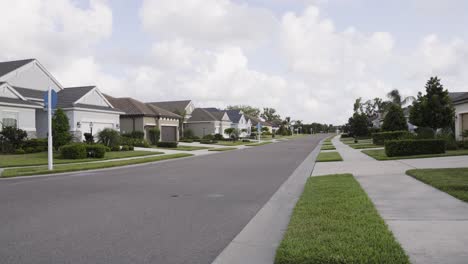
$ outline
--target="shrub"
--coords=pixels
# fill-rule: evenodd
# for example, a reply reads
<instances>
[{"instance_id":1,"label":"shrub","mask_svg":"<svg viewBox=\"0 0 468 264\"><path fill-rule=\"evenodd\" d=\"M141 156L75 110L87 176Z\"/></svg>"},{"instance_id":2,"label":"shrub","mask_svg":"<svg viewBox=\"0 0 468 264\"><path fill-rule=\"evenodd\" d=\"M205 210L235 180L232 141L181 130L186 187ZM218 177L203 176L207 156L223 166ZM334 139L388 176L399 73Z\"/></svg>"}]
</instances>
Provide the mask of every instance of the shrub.
<instances>
[{"instance_id":1,"label":"shrub","mask_svg":"<svg viewBox=\"0 0 468 264\"><path fill-rule=\"evenodd\" d=\"M456 140L455 137L451 131L446 130L439 134L438 134L436 138L438 139L442 139L445 141L447 150L456 150L458 149L458 145Z\"/></svg>"},{"instance_id":2,"label":"shrub","mask_svg":"<svg viewBox=\"0 0 468 264\"><path fill-rule=\"evenodd\" d=\"M347 133L343 133L342 135L341 133L341 138L351 138L352 136L351 135Z\"/></svg>"},{"instance_id":3,"label":"shrub","mask_svg":"<svg viewBox=\"0 0 468 264\"><path fill-rule=\"evenodd\" d=\"M70 130L69 121L68 117L67 116L63 110L59 108L60 109L57 109L52 119L52 130L53 144L55 149L59 149L58 148L67 144L71 142L72 138L72 137L69 131Z\"/></svg>"},{"instance_id":4,"label":"shrub","mask_svg":"<svg viewBox=\"0 0 468 264\"><path fill-rule=\"evenodd\" d=\"M178 141L187 143L191 143L195 140L187 138L186 138L182 138Z\"/></svg>"},{"instance_id":5,"label":"shrub","mask_svg":"<svg viewBox=\"0 0 468 264\"><path fill-rule=\"evenodd\" d=\"M177 148L178 144L178 142L166 142L162 141L164 142L158 142L157 145L158 147L169 148Z\"/></svg>"},{"instance_id":6,"label":"shrub","mask_svg":"<svg viewBox=\"0 0 468 264\"><path fill-rule=\"evenodd\" d=\"M121 151L129 151L129 149L130 149L128 145L124 145L124 147L123 145Z\"/></svg>"},{"instance_id":7,"label":"shrub","mask_svg":"<svg viewBox=\"0 0 468 264\"><path fill-rule=\"evenodd\" d=\"M210 134L206 135L201 139L206 140L213 140L214 139L214 135Z\"/></svg>"},{"instance_id":8,"label":"shrub","mask_svg":"<svg viewBox=\"0 0 468 264\"><path fill-rule=\"evenodd\" d=\"M439 139L412 139L408 140L389 140L385 141L385 152L388 157L401 156L405 156L425 154L438 154L445 153L445 149L446 145L445 140Z\"/></svg>"},{"instance_id":9,"label":"shrub","mask_svg":"<svg viewBox=\"0 0 468 264\"><path fill-rule=\"evenodd\" d=\"M90 158L104 158L106 151L106 146L105 146L101 144L87 144L86 147L87 157Z\"/></svg>"},{"instance_id":10,"label":"shrub","mask_svg":"<svg viewBox=\"0 0 468 264\"><path fill-rule=\"evenodd\" d=\"M26 153L25 150L24 150L21 148L17 149L16 149L14 153L20 155L21 154L25 154Z\"/></svg>"},{"instance_id":11,"label":"shrub","mask_svg":"<svg viewBox=\"0 0 468 264\"><path fill-rule=\"evenodd\" d=\"M434 130L432 128L426 127L419 127L415 130L416 132L418 140L419 139L434 139L435 135Z\"/></svg>"},{"instance_id":12,"label":"shrub","mask_svg":"<svg viewBox=\"0 0 468 264\"><path fill-rule=\"evenodd\" d=\"M243 139L242 142L251 142L251 141L247 139Z\"/></svg>"},{"instance_id":13,"label":"shrub","mask_svg":"<svg viewBox=\"0 0 468 264\"><path fill-rule=\"evenodd\" d=\"M34 149L34 152L38 153L39 152L43 152L48 150L48 147L46 146L38 146L32 149Z\"/></svg>"},{"instance_id":14,"label":"shrub","mask_svg":"<svg viewBox=\"0 0 468 264\"><path fill-rule=\"evenodd\" d=\"M216 140L223 140L224 139L223 135L218 133L219 134L215 134L213 139Z\"/></svg>"},{"instance_id":15,"label":"shrub","mask_svg":"<svg viewBox=\"0 0 468 264\"><path fill-rule=\"evenodd\" d=\"M21 148L24 142L27 137L27 132L21 129L12 126L2 127L2 131L0 131L0 141L2 145L2 152L11 152L16 150L17 149Z\"/></svg>"},{"instance_id":16,"label":"shrub","mask_svg":"<svg viewBox=\"0 0 468 264\"><path fill-rule=\"evenodd\" d=\"M134 131L132 132L131 133L131 137L135 139L139 139L143 140L144 138L144 132L142 131Z\"/></svg>"},{"instance_id":17,"label":"shrub","mask_svg":"<svg viewBox=\"0 0 468 264\"><path fill-rule=\"evenodd\" d=\"M93 144L94 142L94 136L90 133L84 133L85 140L83 141L88 144Z\"/></svg>"},{"instance_id":18,"label":"shrub","mask_svg":"<svg viewBox=\"0 0 468 264\"><path fill-rule=\"evenodd\" d=\"M149 143L145 140L135 139L136 140L133 144L133 146L138 147L148 148L150 147Z\"/></svg>"},{"instance_id":19,"label":"shrub","mask_svg":"<svg viewBox=\"0 0 468 264\"><path fill-rule=\"evenodd\" d=\"M111 151L117 152L121 150L120 146L113 146L112 148L111 146Z\"/></svg>"},{"instance_id":20,"label":"shrub","mask_svg":"<svg viewBox=\"0 0 468 264\"><path fill-rule=\"evenodd\" d=\"M399 105L393 104L392 103L390 107L388 110L386 115L385 116L382 127L382 130L387 131L399 131L408 130L408 127L407 122L402 109Z\"/></svg>"},{"instance_id":21,"label":"shrub","mask_svg":"<svg viewBox=\"0 0 468 264\"><path fill-rule=\"evenodd\" d=\"M186 129L185 131L184 129L183 136L183 137L188 139L192 139L194 138L194 134L192 130L188 129Z\"/></svg>"},{"instance_id":22,"label":"shrub","mask_svg":"<svg viewBox=\"0 0 468 264\"><path fill-rule=\"evenodd\" d=\"M115 130L110 128L105 128L107 129L104 129L98 133L98 143L102 144L108 147L113 148L114 146L118 146L120 144L121 138L119 132Z\"/></svg>"},{"instance_id":23,"label":"shrub","mask_svg":"<svg viewBox=\"0 0 468 264\"><path fill-rule=\"evenodd\" d=\"M389 132L384 132L376 133L372 134L372 138L373 144L378 145L384 145L385 141L388 140L396 140L409 135L411 133L407 131L391 131Z\"/></svg>"},{"instance_id":24,"label":"shrub","mask_svg":"<svg viewBox=\"0 0 468 264\"><path fill-rule=\"evenodd\" d=\"M86 145L81 143L73 143L75 144L70 144L62 146L60 149L60 151L62 158L67 159L83 159L87 157L87 154Z\"/></svg>"},{"instance_id":25,"label":"shrub","mask_svg":"<svg viewBox=\"0 0 468 264\"><path fill-rule=\"evenodd\" d=\"M23 146L25 148L29 147L33 148L42 147L46 149L47 149L48 145L48 140L46 139L31 139L24 141Z\"/></svg>"},{"instance_id":26,"label":"shrub","mask_svg":"<svg viewBox=\"0 0 468 264\"><path fill-rule=\"evenodd\" d=\"M160 130L157 128L152 128L148 130L149 136L150 143L153 145L155 145L159 142L160 136Z\"/></svg>"},{"instance_id":27,"label":"shrub","mask_svg":"<svg viewBox=\"0 0 468 264\"><path fill-rule=\"evenodd\" d=\"M219 142L215 140L203 139L199 141L201 142L199 143L204 144L215 144Z\"/></svg>"},{"instance_id":28,"label":"shrub","mask_svg":"<svg viewBox=\"0 0 468 264\"><path fill-rule=\"evenodd\" d=\"M128 146L128 150L130 151L134 151L134 146Z\"/></svg>"},{"instance_id":29,"label":"shrub","mask_svg":"<svg viewBox=\"0 0 468 264\"><path fill-rule=\"evenodd\" d=\"M31 147L25 147L24 149L25 153L34 153L35 151L35 149Z\"/></svg>"}]
</instances>

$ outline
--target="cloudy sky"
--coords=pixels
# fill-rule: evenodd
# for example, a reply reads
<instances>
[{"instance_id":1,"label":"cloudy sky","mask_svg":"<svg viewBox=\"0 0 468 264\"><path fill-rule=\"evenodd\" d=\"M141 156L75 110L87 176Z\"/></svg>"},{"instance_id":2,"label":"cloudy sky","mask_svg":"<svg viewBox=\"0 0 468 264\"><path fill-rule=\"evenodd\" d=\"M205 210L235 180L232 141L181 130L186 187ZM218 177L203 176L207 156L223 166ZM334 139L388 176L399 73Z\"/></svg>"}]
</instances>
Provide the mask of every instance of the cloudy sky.
<instances>
[{"instance_id":1,"label":"cloudy sky","mask_svg":"<svg viewBox=\"0 0 468 264\"><path fill-rule=\"evenodd\" d=\"M468 0L404 0L386 1L364 0L110 0L0 0L3 21L0 25L0 60L36 58L65 86L96 84L104 92L117 96L130 96L145 101L192 99L199 106L223 107L234 104L247 104L259 107L274 107L284 116L309 122L345 123L351 113L353 100L358 97L369 98L382 96L395 87L406 96L423 90L425 82L430 76L438 75L450 91L468 91L468 17L465 13L468 8Z\"/></svg>"}]
</instances>

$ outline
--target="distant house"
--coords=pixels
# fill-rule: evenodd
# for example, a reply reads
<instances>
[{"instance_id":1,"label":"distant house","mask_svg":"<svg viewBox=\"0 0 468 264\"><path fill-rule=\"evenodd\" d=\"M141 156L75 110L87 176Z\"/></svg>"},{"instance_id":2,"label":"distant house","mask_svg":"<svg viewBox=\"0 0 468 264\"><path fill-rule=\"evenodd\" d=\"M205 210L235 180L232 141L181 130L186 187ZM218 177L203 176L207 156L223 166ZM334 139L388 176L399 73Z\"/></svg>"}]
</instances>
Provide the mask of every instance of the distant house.
<instances>
[{"instance_id":1,"label":"distant house","mask_svg":"<svg viewBox=\"0 0 468 264\"><path fill-rule=\"evenodd\" d=\"M179 121L182 117L174 113L151 104L147 104L132 98L127 97L123 98L117 98L107 95L104 96L115 106L125 112L120 115L120 131L123 133L129 133L135 131L143 131L146 139L149 140L149 130L152 128L159 128L161 132L160 139L162 141L179 141Z\"/></svg>"},{"instance_id":2,"label":"distant house","mask_svg":"<svg viewBox=\"0 0 468 264\"><path fill-rule=\"evenodd\" d=\"M15 126L26 131L29 138L42 137L47 137L47 113L44 109L44 95L49 87L57 92L58 96L58 101L57 108L62 108L66 113L69 119L70 130L76 141L82 141L84 133L91 132L91 127L93 127L93 133L105 128L119 129L119 115L121 112L113 107L103 96L97 87L93 86L64 88L36 59L28 59L26 60L0 62L0 121L2 126Z\"/></svg>"},{"instance_id":3,"label":"distant house","mask_svg":"<svg viewBox=\"0 0 468 264\"><path fill-rule=\"evenodd\" d=\"M468 130L468 92L457 92L453 93L449 93L449 95L453 103L455 110L455 133L457 140L462 140L462 134L463 132Z\"/></svg>"},{"instance_id":4,"label":"distant house","mask_svg":"<svg viewBox=\"0 0 468 264\"><path fill-rule=\"evenodd\" d=\"M239 132L239 137L247 137L250 135L251 131L251 123L250 119L245 116L241 110L222 110L215 108L204 108L208 111L212 113L223 114L221 113L226 113L231 121L231 128L237 129Z\"/></svg>"},{"instance_id":5,"label":"distant house","mask_svg":"<svg viewBox=\"0 0 468 264\"><path fill-rule=\"evenodd\" d=\"M181 100L177 101L168 101L154 102L146 103L163 109L164 109L183 117L182 123L184 124L184 125L180 126L179 127L179 136L183 136L184 131L185 124L186 124L188 119L192 116L192 112L194 111L195 107L192 101L190 100Z\"/></svg>"},{"instance_id":6,"label":"distant house","mask_svg":"<svg viewBox=\"0 0 468 264\"><path fill-rule=\"evenodd\" d=\"M209 135L220 134L224 136L222 137L228 138L229 136L224 132L226 128L230 128L232 123L229 117L226 112L220 111L213 111L212 109L208 110L204 108L195 108L190 118L186 121L185 128L191 130L195 136L202 137Z\"/></svg>"},{"instance_id":7,"label":"distant house","mask_svg":"<svg viewBox=\"0 0 468 264\"><path fill-rule=\"evenodd\" d=\"M251 127L256 129L256 128L259 122L260 123L262 127L266 127L270 133L273 133L275 131L272 123L268 122L256 117L251 116L247 116L250 121Z\"/></svg>"}]
</instances>

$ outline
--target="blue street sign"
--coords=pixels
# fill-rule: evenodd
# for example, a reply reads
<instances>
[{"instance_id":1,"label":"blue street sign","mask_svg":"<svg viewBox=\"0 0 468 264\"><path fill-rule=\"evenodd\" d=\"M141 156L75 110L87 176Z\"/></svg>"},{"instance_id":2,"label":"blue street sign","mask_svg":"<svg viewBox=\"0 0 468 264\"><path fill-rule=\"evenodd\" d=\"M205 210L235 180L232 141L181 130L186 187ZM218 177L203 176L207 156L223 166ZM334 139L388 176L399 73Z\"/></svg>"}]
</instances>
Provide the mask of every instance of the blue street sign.
<instances>
[{"instance_id":1,"label":"blue street sign","mask_svg":"<svg viewBox=\"0 0 468 264\"><path fill-rule=\"evenodd\" d=\"M262 127L260 123L258 123L257 126L257 131L260 132L261 132L261 129Z\"/></svg>"},{"instance_id":2,"label":"blue street sign","mask_svg":"<svg viewBox=\"0 0 468 264\"><path fill-rule=\"evenodd\" d=\"M51 90L51 107L52 109L56 108L57 102L58 101L57 94L55 90ZM44 107L47 108L48 108L48 91L46 91L44 95Z\"/></svg>"}]
</instances>

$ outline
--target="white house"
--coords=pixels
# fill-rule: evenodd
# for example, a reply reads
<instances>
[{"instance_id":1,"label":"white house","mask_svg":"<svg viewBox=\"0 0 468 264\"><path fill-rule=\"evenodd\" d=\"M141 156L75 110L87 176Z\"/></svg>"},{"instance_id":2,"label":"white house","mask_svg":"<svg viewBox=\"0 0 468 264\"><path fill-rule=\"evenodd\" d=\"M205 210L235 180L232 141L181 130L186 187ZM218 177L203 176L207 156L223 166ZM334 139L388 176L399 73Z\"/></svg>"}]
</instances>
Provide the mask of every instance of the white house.
<instances>
[{"instance_id":1,"label":"white house","mask_svg":"<svg viewBox=\"0 0 468 264\"><path fill-rule=\"evenodd\" d=\"M468 131L468 92L458 92L454 93L450 93L449 96L451 97L455 110L455 133L457 140L462 140L462 134L464 131Z\"/></svg>"},{"instance_id":2,"label":"white house","mask_svg":"<svg viewBox=\"0 0 468 264\"><path fill-rule=\"evenodd\" d=\"M227 115L228 115L232 122L231 127L237 129L238 129L240 138L241 137L248 137L251 133L252 122L250 118L246 117L241 110L226 110Z\"/></svg>"},{"instance_id":3,"label":"white house","mask_svg":"<svg viewBox=\"0 0 468 264\"><path fill-rule=\"evenodd\" d=\"M26 131L29 138L42 137L46 137L47 133L47 113L43 108L44 104L43 99L45 94L49 87L56 91L58 95L58 103L57 107L63 108L69 118L71 131L77 140L83 140L83 133L91 132L91 125L93 128L93 134L104 128L119 129L119 115L121 112L113 107L103 96L95 86L83 87L64 88L36 59L29 59L25 60L0 62L0 120L3 126L15 126Z\"/></svg>"}]
</instances>

